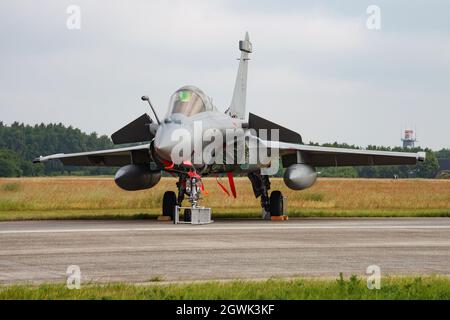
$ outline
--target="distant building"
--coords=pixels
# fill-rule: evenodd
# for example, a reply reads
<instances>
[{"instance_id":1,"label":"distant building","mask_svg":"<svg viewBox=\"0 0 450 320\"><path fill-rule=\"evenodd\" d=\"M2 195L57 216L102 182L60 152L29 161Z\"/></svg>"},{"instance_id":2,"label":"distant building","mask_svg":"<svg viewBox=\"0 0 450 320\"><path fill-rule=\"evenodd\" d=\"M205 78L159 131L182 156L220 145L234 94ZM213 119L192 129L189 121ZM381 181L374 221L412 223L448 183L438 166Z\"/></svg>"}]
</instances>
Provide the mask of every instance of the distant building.
<instances>
[{"instance_id":1,"label":"distant building","mask_svg":"<svg viewBox=\"0 0 450 320\"><path fill-rule=\"evenodd\" d=\"M450 158L438 158L439 168L437 172L435 177L439 179L450 179Z\"/></svg>"},{"instance_id":2,"label":"distant building","mask_svg":"<svg viewBox=\"0 0 450 320\"><path fill-rule=\"evenodd\" d=\"M404 136L401 140L403 143L403 148L414 148L415 144L416 141L417 143L417 140L413 130L409 129L406 129L404 132Z\"/></svg>"},{"instance_id":3,"label":"distant building","mask_svg":"<svg viewBox=\"0 0 450 320\"><path fill-rule=\"evenodd\" d=\"M446 158L438 158L437 161L438 159L439 166L439 170L450 170L450 159Z\"/></svg>"}]
</instances>

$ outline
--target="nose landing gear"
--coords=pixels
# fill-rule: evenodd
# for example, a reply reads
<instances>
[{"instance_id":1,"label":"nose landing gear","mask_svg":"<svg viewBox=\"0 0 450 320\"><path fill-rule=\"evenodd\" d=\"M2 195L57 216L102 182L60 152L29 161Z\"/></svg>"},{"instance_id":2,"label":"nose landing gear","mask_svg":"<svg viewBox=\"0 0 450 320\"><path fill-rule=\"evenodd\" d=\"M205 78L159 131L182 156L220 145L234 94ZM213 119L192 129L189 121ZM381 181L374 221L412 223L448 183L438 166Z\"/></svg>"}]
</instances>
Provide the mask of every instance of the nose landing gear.
<instances>
[{"instance_id":1,"label":"nose landing gear","mask_svg":"<svg viewBox=\"0 0 450 320\"><path fill-rule=\"evenodd\" d=\"M189 179L187 182L186 189L187 193L189 196L189 200L188 200L191 204L192 207L195 208L198 206L198 203L203 186L200 175L198 175L195 171L191 170L188 174Z\"/></svg>"},{"instance_id":2,"label":"nose landing gear","mask_svg":"<svg viewBox=\"0 0 450 320\"><path fill-rule=\"evenodd\" d=\"M192 210L199 208L198 203L200 199L201 192L204 191L203 183L201 180L201 176L194 171L195 170L190 170L188 173L180 175L179 180L177 183L178 195L177 197L174 191L165 191L163 198L163 216L169 217L171 220L175 220L177 205L180 209L186 194L191 205L189 208L184 208L184 221L187 222L191 221L192 214Z\"/></svg>"}]
</instances>

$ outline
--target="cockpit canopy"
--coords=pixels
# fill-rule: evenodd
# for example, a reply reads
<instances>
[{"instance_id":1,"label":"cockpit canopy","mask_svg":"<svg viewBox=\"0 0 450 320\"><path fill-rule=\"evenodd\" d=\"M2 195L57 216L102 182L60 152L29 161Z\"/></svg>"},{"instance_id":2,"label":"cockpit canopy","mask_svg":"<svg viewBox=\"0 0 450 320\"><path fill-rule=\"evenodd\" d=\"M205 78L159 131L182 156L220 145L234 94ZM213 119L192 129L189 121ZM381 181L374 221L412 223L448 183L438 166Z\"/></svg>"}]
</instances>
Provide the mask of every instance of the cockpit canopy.
<instances>
[{"instance_id":1,"label":"cockpit canopy","mask_svg":"<svg viewBox=\"0 0 450 320\"><path fill-rule=\"evenodd\" d=\"M168 115L179 113L183 114L189 117L197 114L202 112L209 111L213 109L212 105L209 99L200 89L193 86L187 86L181 88L174 93L170 99Z\"/></svg>"}]
</instances>

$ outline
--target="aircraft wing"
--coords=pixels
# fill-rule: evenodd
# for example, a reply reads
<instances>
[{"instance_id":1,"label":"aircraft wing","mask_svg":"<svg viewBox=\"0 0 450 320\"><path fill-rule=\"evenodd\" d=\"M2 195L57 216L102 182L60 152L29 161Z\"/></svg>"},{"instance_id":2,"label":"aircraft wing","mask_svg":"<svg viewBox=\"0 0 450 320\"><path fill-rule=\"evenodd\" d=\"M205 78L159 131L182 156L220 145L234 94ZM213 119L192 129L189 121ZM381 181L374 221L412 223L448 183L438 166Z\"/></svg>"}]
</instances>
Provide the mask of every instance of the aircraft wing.
<instances>
[{"instance_id":1,"label":"aircraft wing","mask_svg":"<svg viewBox=\"0 0 450 320\"><path fill-rule=\"evenodd\" d=\"M303 144L301 136L295 132L251 113L250 112L249 117L248 128L256 130L256 139L268 148L279 149L279 153L283 161L283 165L296 163L300 160L304 163L319 167L338 166L360 166L383 165L413 165L420 161L425 161L425 152L412 153L368 150L326 147L306 145ZM279 133L277 141L272 141L270 136L259 138L258 131L262 129L268 130L268 135L271 129L277 129ZM297 159L297 151L302 159ZM254 138L255 134L250 133Z\"/></svg>"},{"instance_id":2,"label":"aircraft wing","mask_svg":"<svg viewBox=\"0 0 450 320\"><path fill-rule=\"evenodd\" d=\"M339 148L315 146L299 144L271 141L265 141L266 145L271 148L278 148L280 151L280 155L296 155L296 151L300 151L300 155L304 163L318 167L341 166L361 166L384 165L413 165L420 161L424 161L426 156L425 152L412 153L404 152L378 151L370 150Z\"/></svg>"},{"instance_id":3,"label":"aircraft wing","mask_svg":"<svg viewBox=\"0 0 450 320\"><path fill-rule=\"evenodd\" d=\"M41 156L33 160L34 163L46 162L50 160L60 160L64 165L79 166L91 166L114 167L121 167L132 163L137 164L147 164L151 162L151 157L149 152L150 148L150 144L145 144L141 145L115 149L96 151L78 153L64 154L64 153L45 156Z\"/></svg>"}]
</instances>

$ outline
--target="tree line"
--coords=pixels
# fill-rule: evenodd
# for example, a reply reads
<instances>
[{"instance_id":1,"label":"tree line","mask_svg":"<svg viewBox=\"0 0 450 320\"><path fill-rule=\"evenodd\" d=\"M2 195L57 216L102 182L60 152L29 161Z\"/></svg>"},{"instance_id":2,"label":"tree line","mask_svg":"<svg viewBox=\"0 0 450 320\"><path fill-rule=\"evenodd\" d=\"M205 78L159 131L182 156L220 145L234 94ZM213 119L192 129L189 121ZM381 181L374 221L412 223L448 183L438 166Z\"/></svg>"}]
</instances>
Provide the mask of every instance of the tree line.
<instances>
[{"instance_id":1,"label":"tree line","mask_svg":"<svg viewBox=\"0 0 450 320\"><path fill-rule=\"evenodd\" d=\"M63 166L58 160L42 164L33 164L32 160L40 155L46 155L58 153L71 153L114 148L114 145L109 137L105 135L100 136L96 133L87 134L78 129L71 126L66 127L62 124L41 124L33 126L15 122L9 126L0 121L0 177L36 176L75 175L110 175L115 173L116 169L112 168L90 167L79 167ZM435 176L439 168L437 158L450 158L450 149L443 149L439 151L433 151L429 149L416 148L407 150L400 147L385 147L369 145L367 149L389 151L407 151L412 152L425 151L427 155L426 161L415 166L378 166L317 168L321 176L328 177L366 177L389 178L396 176L400 178L416 177L421 178L431 178ZM322 146L362 149L358 146L335 142L323 144ZM310 145L320 145L311 141Z\"/></svg>"},{"instance_id":2,"label":"tree line","mask_svg":"<svg viewBox=\"0 0 450 320\"><path fill-rule=\"evenodd\" d=\"M33 126L15 122L9 126L0 121L0 176L6 177L29 176L75 175L97 175L112 174L115 170L111 168L91 167L76 167L64 166L58 161L53 161L43 164L33 164L32 160L41 155L46 155L58 153L68 153L79 152L102 149L109 149L114 147L112 141L105 135L99 136L95 133L87 134L71 126L66 127L62 124L41 124Z\"/></svg>"}]
</instances>

